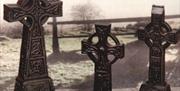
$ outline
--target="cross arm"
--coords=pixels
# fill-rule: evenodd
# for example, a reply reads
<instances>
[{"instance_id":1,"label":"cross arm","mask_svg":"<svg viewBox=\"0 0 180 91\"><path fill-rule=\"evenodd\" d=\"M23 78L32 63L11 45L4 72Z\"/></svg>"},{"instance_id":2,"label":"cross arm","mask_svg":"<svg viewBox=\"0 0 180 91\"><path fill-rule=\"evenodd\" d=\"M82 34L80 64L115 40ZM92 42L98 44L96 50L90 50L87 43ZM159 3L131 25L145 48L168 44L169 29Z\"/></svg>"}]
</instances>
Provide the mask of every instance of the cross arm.
<instances>
[{"instance_id":1,"label":"cross arm","mask_svg":"<svg viewBox=\"0 0 180 91\"><path fill-rule=\"evenodd\" d=\"M147 38L147 33L143 27L140 27L137 32L138 36L139 41L140 40L144 40L143 41Z\"/></svg>"},{"instance_id":2,"label":"cross arm","mask_svg":"<svg viewBox=\"0 0 180 91\"><path fill-rule=\"evenodd\" d=\"M4 19L9 22L19 21L19 20L23 19L25 15L25 11L22 10L24 9L21 9L18 5L14 4L8 4L6 5L5 3L4 8Z\"/></svg>"},{"instance_id":3,"label":"cross arm","mask_svg":"<svg viewBox=\"0 0 180 91\"><path fill-rule=\"evenodd\" d=\"M62 16L63 9L62 8L63 2L59 0L51 0L47 2L49 3L47 7L41 7L44 8L44 9L46 13L49 17L55 17Z\"/></svg>"},{"instance_id":4,"label":"cross arm","mask_svg":"<svg viewBox=\"0 0 180 91\"><path fill-rule=\"evenodd\" d=\"M148 30L151 25L147 25L149 26L144 27L146 28L140 27L137 32L138 36L138 39L144 41L145 42L147 46L151 47L152 46L152 42L150 36L150 35L147 30Z\"/></svg>"},{"instance_id":5,"label":"cross arm","mask_svg":"<svg viewBox=\"0 0 180 91\"><path fill-rule=\"evenodd\" d=\"M96 57L97 55L96 56L97 48L88 42L88 40L83 40L81 44L81 48L82 46L81 50L82 54L87 54L92 61L95 62L99 59ZM94 54L95 54L95 55L94 56Z\"/></svg>"},{"instance_id":6,"label":"cross arm","mask_svg":"<svg viewBox=\"0 0 180 91\"><path fill-rule=\"evenodd\" d=\"M108 53L107 54L109 55L113 55L115 58L111 61L109 62L112 64L118 60L118 59L123 58L125 53L125 49L124 44L120 44L122 45L117 45L113 47L109 47L108 49Z\"/></svg>"},{"instance_id":7,"label":"cross arm","mask_svg":"<svg viewBox=\"0 0 180 91\"><path fill-rule=\"evenodd\" d=\"M178 39L179 31L173 31L169 33L165 36L165 37L168 43L175 44L176 44Z\"/></svg>"}]
</instances>

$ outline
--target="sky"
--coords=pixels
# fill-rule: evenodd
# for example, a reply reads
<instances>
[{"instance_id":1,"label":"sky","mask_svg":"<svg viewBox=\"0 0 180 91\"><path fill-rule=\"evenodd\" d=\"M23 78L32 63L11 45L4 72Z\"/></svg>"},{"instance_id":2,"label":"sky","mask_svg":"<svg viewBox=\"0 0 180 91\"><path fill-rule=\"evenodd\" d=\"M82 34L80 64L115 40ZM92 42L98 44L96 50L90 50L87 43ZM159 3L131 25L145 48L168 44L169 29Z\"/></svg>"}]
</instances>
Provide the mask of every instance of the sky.
<instances>
[{"instance_id":1,"label":"sky","mask_svg":"<svg viewBox=\"0 0 180 91\"><path fill-rule=\"evenodd\" d=\"M151 9L153 4L160 5L165 5L166 15L179 14L180 14L180 0L62 0L63 2L63 17L60 19L65 20L71 20L70 14L71 12L71 8L73 5L90 2L91 3L95 5L101 12L101 16L102 14L103 18L116 18L129 17L146 16L150 16L151 14ZM2 14L3 10L2 5L5 3L15 3L18 1L16 0L0 0L0 17L2 21Z\"/></svg>"},{"instance_id":2,"label":"sky","mask_svg":"<svg viewBox=\"0 0 180 91\"><path fill-rule=\"evenodd\" d=\"M163 5L165 6L166 14L180 14L180 0L64 0L64 10L67 10L65 11L64 12L64 17L65 17L67 13L68 16L69 11L71 11L70 7L75 4L82 3L90 2L94 4L99 8L100 8L102 13L105 18L114 18L129 17L146 16L150 16L151 12L152 5L155 4L159 5Z\"/></svg>"}]
</instances>

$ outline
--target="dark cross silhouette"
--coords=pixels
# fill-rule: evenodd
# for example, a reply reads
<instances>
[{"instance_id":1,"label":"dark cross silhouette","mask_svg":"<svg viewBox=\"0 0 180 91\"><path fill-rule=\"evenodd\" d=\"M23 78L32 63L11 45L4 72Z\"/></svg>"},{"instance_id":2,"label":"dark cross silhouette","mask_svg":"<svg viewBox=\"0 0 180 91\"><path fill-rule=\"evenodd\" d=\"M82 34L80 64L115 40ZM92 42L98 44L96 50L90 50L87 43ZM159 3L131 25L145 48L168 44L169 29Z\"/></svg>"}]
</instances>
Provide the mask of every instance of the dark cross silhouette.
<instances>
[{"instance_id":1,"label":"dark cross silhouette","mask_svg":"<svg viewBox=\"0 0 180 91\"><path fill-rule=\"evenodd\" d=\"M47 21L48 17L54 16L52 17L61 16L62 16L62 2L58 0L50 0L52 1L46 0L18 0L17 4L14 4L4 5L4 19L9 22L20 21L23 25L23 32L21 49L20 62L18 77L16 78L15 91L54 91L54 88L53 83L51 79L48 75L47 65L46 56L45 45L44 40L44 36L43 32L44 30L42 25Z\"/></svg>"},{"instance_id":2,"label":"dark cross silhouette","mask_svg":"<svg viewBox=\"0 0 180 91\"><path fill-rule=\"evenodd\" d=\"M53 51L53 53L60 53L59 48L58 34L57 29L58 31L57 25L57 21L56 17L53 17L53 40L51 41L53 41L52 45Z\"/></svg>"},{"instance_id":3,"label":"dark cross silhouette","mask_svg":"<svg viewBox=\"0 0 180 91\"><path fill-rule=\"evenodd\" d=\"M142 29L138 30L138 34L139 40L141 40L145 41L145 42L150 49L149 70L149 77L148 81L141 86L140 91L170 91L170 85L167 84L165 80L165 49L171 45L169 44L175 44L177 41L177 33L174 31L172 31L171 27L164 21L165 15L164 7L162 6L156 6L154 5L152 9L152 12L151 23L146 26L145 29Z\"/></svg>"},{"instance_id":4,"label":"dark cross silhouette","mask_svg":"<svg viewBox=\"0 0 180 91\"><path fill-rule=\"evenodd\" d=\"M119 59L124 57L124 44L120 43L117 38L110 33L111 27L111 25L107 25L105 24L103 25L95 25L96 31L93 35L88 38L88 40L83 40L82 43L82 53L87 53L87 54L91 60L95 63L95 76L94 87L94 91L112 91L112 86L111 69L111 65ZM115 45L112 45L108 39L112 39L114 41ZM94 41L97 36L98 40L99 41Z\"/></svg>"}]
</instances>

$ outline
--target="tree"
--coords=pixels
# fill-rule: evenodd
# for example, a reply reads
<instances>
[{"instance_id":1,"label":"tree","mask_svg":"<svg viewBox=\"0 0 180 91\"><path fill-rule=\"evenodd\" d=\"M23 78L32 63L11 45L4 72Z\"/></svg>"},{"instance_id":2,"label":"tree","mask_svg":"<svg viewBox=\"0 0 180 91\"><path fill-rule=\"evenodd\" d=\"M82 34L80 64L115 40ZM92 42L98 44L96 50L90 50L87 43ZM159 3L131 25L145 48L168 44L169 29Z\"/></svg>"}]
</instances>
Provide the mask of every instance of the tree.
<instances>
[{"instance_id":1,"label":"tree","mask_svg":"<svg viewBox=\"0 0 180 91\"><path fill-rule=\"evenodd\" d=\"M79 4L72 6L71 13L71 17L72 15L73 20L82 20L82 21L95 19L99 17L100 17L100 10L97 8L98 7L93 4L89 2L84 4ZM91 31L92 29L92 24L81 24L83 25L79 25L80 29L87 31Z\"/></svg>"}]
</instances>

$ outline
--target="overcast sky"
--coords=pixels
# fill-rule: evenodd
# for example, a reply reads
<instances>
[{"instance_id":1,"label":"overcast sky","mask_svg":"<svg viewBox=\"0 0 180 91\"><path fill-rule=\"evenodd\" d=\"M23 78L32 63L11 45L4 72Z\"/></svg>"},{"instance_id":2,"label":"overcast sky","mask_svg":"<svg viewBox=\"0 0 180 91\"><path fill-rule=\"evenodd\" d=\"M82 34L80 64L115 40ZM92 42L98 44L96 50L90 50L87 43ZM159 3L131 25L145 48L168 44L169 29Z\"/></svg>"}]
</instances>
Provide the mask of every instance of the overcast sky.
<instances>
[{"instance_id":1,"label":"overcast sky","mask_svg":"<svg viewBox=\"0 0 180 91\"><path fill-rule=\"evenodd\" d=\"M145 16L150 16L151 12L152 5L154 4L161 5L165 5L166 15L173 14L180 14L180 0L62 0L63 2L63 20L70 20L70 14L71 8L72 6L77 4L90 2L94 4L95 6L101 10L101 14L105 17L103 18L115 18L128 17ZM2 4L5 3L15 3L18 1L16 0L0 0L1 6L0 10L1 14L0 16L2 16Z\"/></svg>"},{"instance_id":2,"label":"overcast sky","mask_svg":"<svg viewBox=\"0 0 180 91\"><path fill-rule=\"evenodd\" d=\"M143 16L150 16L151 12L152 5L155 4L159 5L163 5L165 6L166 14L180 14L180 0L64 0L64 16L65 18L67 13L68 14L72 5L80 3L86 3L88 1L95 4L95 5L101 9L103 16L105 16L105 18L115 18L126 17Z\"/></svg>"}]
</instances>

